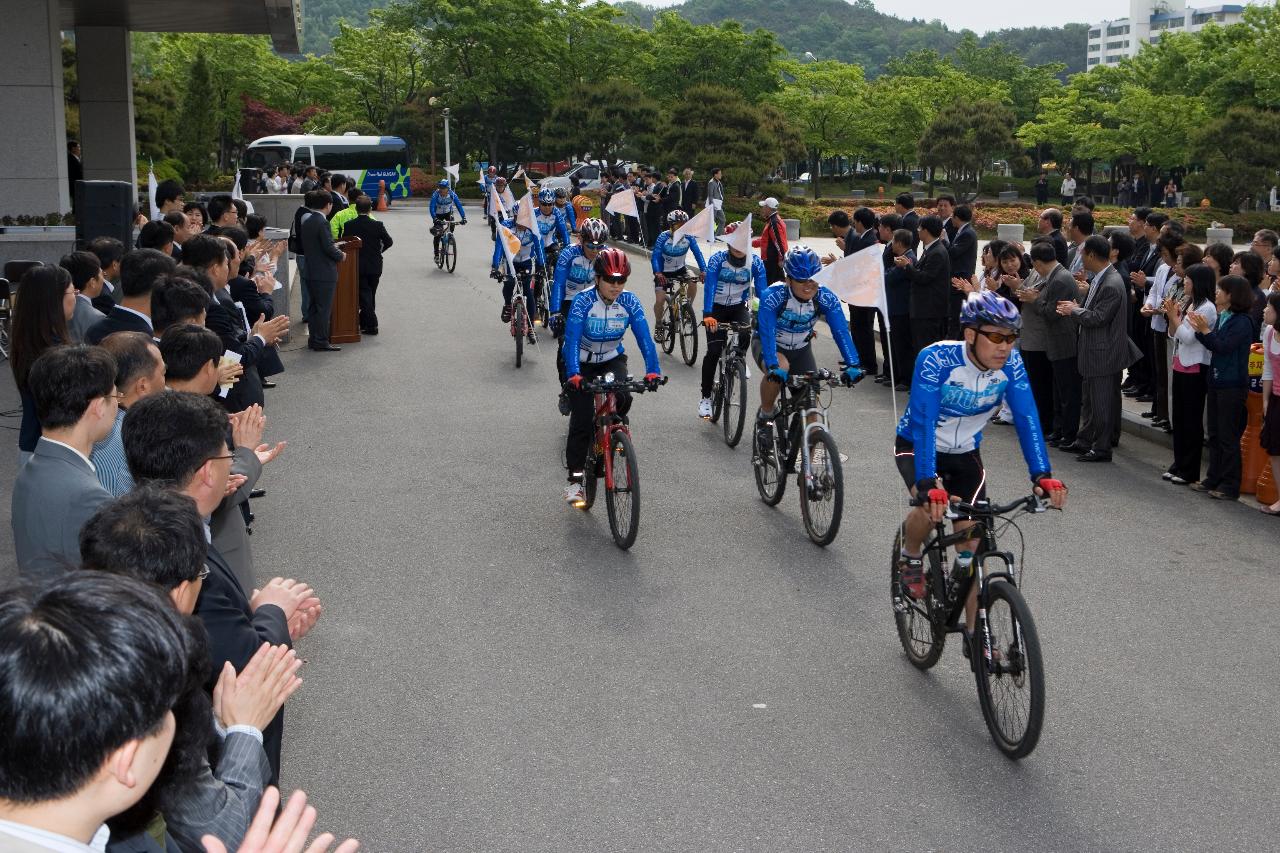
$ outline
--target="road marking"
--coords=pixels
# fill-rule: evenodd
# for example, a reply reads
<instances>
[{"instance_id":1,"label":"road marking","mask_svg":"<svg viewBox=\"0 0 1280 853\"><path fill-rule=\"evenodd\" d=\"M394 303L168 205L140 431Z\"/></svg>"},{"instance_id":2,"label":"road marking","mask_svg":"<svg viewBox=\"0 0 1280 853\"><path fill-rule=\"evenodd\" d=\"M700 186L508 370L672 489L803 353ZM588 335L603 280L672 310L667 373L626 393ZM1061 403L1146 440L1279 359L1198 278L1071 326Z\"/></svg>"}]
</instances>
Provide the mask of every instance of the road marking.
<instances>
[{"instance_id":1,"label":"road marking","mask_svg":"<svg viewBox=\"0 0 1280 853\"><path fill-rule=\"evenodd\" d=\"M767 705L764 703L757 703L752 705L753 709L766 709Z\"/></svg>"}]
</instances>

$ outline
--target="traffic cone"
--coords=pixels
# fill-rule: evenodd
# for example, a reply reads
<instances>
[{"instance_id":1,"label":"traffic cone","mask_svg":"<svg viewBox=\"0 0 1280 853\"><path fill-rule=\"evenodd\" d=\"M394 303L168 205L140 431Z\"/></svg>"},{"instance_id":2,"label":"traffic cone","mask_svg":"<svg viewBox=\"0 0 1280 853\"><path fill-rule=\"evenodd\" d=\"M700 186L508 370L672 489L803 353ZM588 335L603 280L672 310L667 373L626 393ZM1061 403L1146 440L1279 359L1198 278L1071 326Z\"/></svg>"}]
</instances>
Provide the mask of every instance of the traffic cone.
<instances>
[{"instance_id":1,"label":"traffic cone","mask_svg":"<svg viewBox=\"0 0 1280 853\"><path fill-rule=\"evenodd\" d=\"M386 180L379 180L379 191L376 210L380 212L386 212L389 208L388 200L386 192Z\"/></svg>"}]
</instances>

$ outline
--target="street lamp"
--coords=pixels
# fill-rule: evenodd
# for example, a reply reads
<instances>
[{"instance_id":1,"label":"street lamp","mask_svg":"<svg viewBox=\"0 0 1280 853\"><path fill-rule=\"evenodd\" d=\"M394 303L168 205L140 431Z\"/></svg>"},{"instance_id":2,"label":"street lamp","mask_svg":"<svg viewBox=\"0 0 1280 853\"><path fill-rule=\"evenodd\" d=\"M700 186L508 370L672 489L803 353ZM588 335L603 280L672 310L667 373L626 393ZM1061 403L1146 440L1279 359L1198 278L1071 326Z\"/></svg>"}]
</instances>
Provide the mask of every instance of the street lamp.
<instances>
[{"instance_id":1,"label":"street lamp","mask_svg":"<svg viewBox=\"0 0 1280 853\"><path fill-rule=\"evenodd\" d=\"M452 166L450 143L450 111L447 107L442 110L444 126L445 166Z\"/></svg>"},{"instance_id":2,"label":"street lamp","mask_svg":"<svg viewBox=\"0 0 1280 853\"><path fill-rule=\"evenodd\" d=\"M438 166L436 152L436 144L435 107L438 101L437 97L433 96L428 99L428 104L430 108L431 132L431 172L434 177L438 172Z\"/></svg>"}]
</instances>

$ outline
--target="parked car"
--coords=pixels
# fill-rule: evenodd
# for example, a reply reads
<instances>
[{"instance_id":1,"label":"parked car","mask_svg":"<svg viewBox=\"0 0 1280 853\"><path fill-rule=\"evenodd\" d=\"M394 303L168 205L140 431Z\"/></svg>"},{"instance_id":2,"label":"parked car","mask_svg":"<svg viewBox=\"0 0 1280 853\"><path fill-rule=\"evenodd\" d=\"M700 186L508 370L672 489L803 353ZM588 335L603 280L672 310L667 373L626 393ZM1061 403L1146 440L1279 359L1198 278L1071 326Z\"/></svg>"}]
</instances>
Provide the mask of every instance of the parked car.
<instances>
[{"instance_id":1,"label":"parked car","mask_svg":"<svg viewBox=\"0 0 1280 853\"><path fill-rule=\"evenodd\" d=\"M567 169L555 176L541 181L540 186L555 189L562 188L568 191L572 190L572 178L576 177L578 181L578 187L580 191L598 191L600 187L600 168L598 164L590 163L574 163Z\"/></svg>"}]
</instances>

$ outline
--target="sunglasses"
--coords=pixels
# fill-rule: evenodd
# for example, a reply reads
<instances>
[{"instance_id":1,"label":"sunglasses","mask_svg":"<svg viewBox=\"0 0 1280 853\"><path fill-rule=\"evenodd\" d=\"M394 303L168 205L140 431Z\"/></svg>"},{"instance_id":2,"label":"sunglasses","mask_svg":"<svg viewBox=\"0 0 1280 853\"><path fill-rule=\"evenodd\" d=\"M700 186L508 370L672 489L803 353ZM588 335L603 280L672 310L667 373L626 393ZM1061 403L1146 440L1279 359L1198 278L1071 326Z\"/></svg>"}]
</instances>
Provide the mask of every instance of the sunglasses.
<instances>
[{"instance_id":1,"label":"sunglasses","mask_svg":"<svg viewBox=\"0 0 1280 853\"><path fill-rule=\"evenodd\" d=\"M976 332L995 344L1011 344L1016 342L1020 335L1016 332L1008 334L977 329Z\"/></svg>"}]
</instances>

